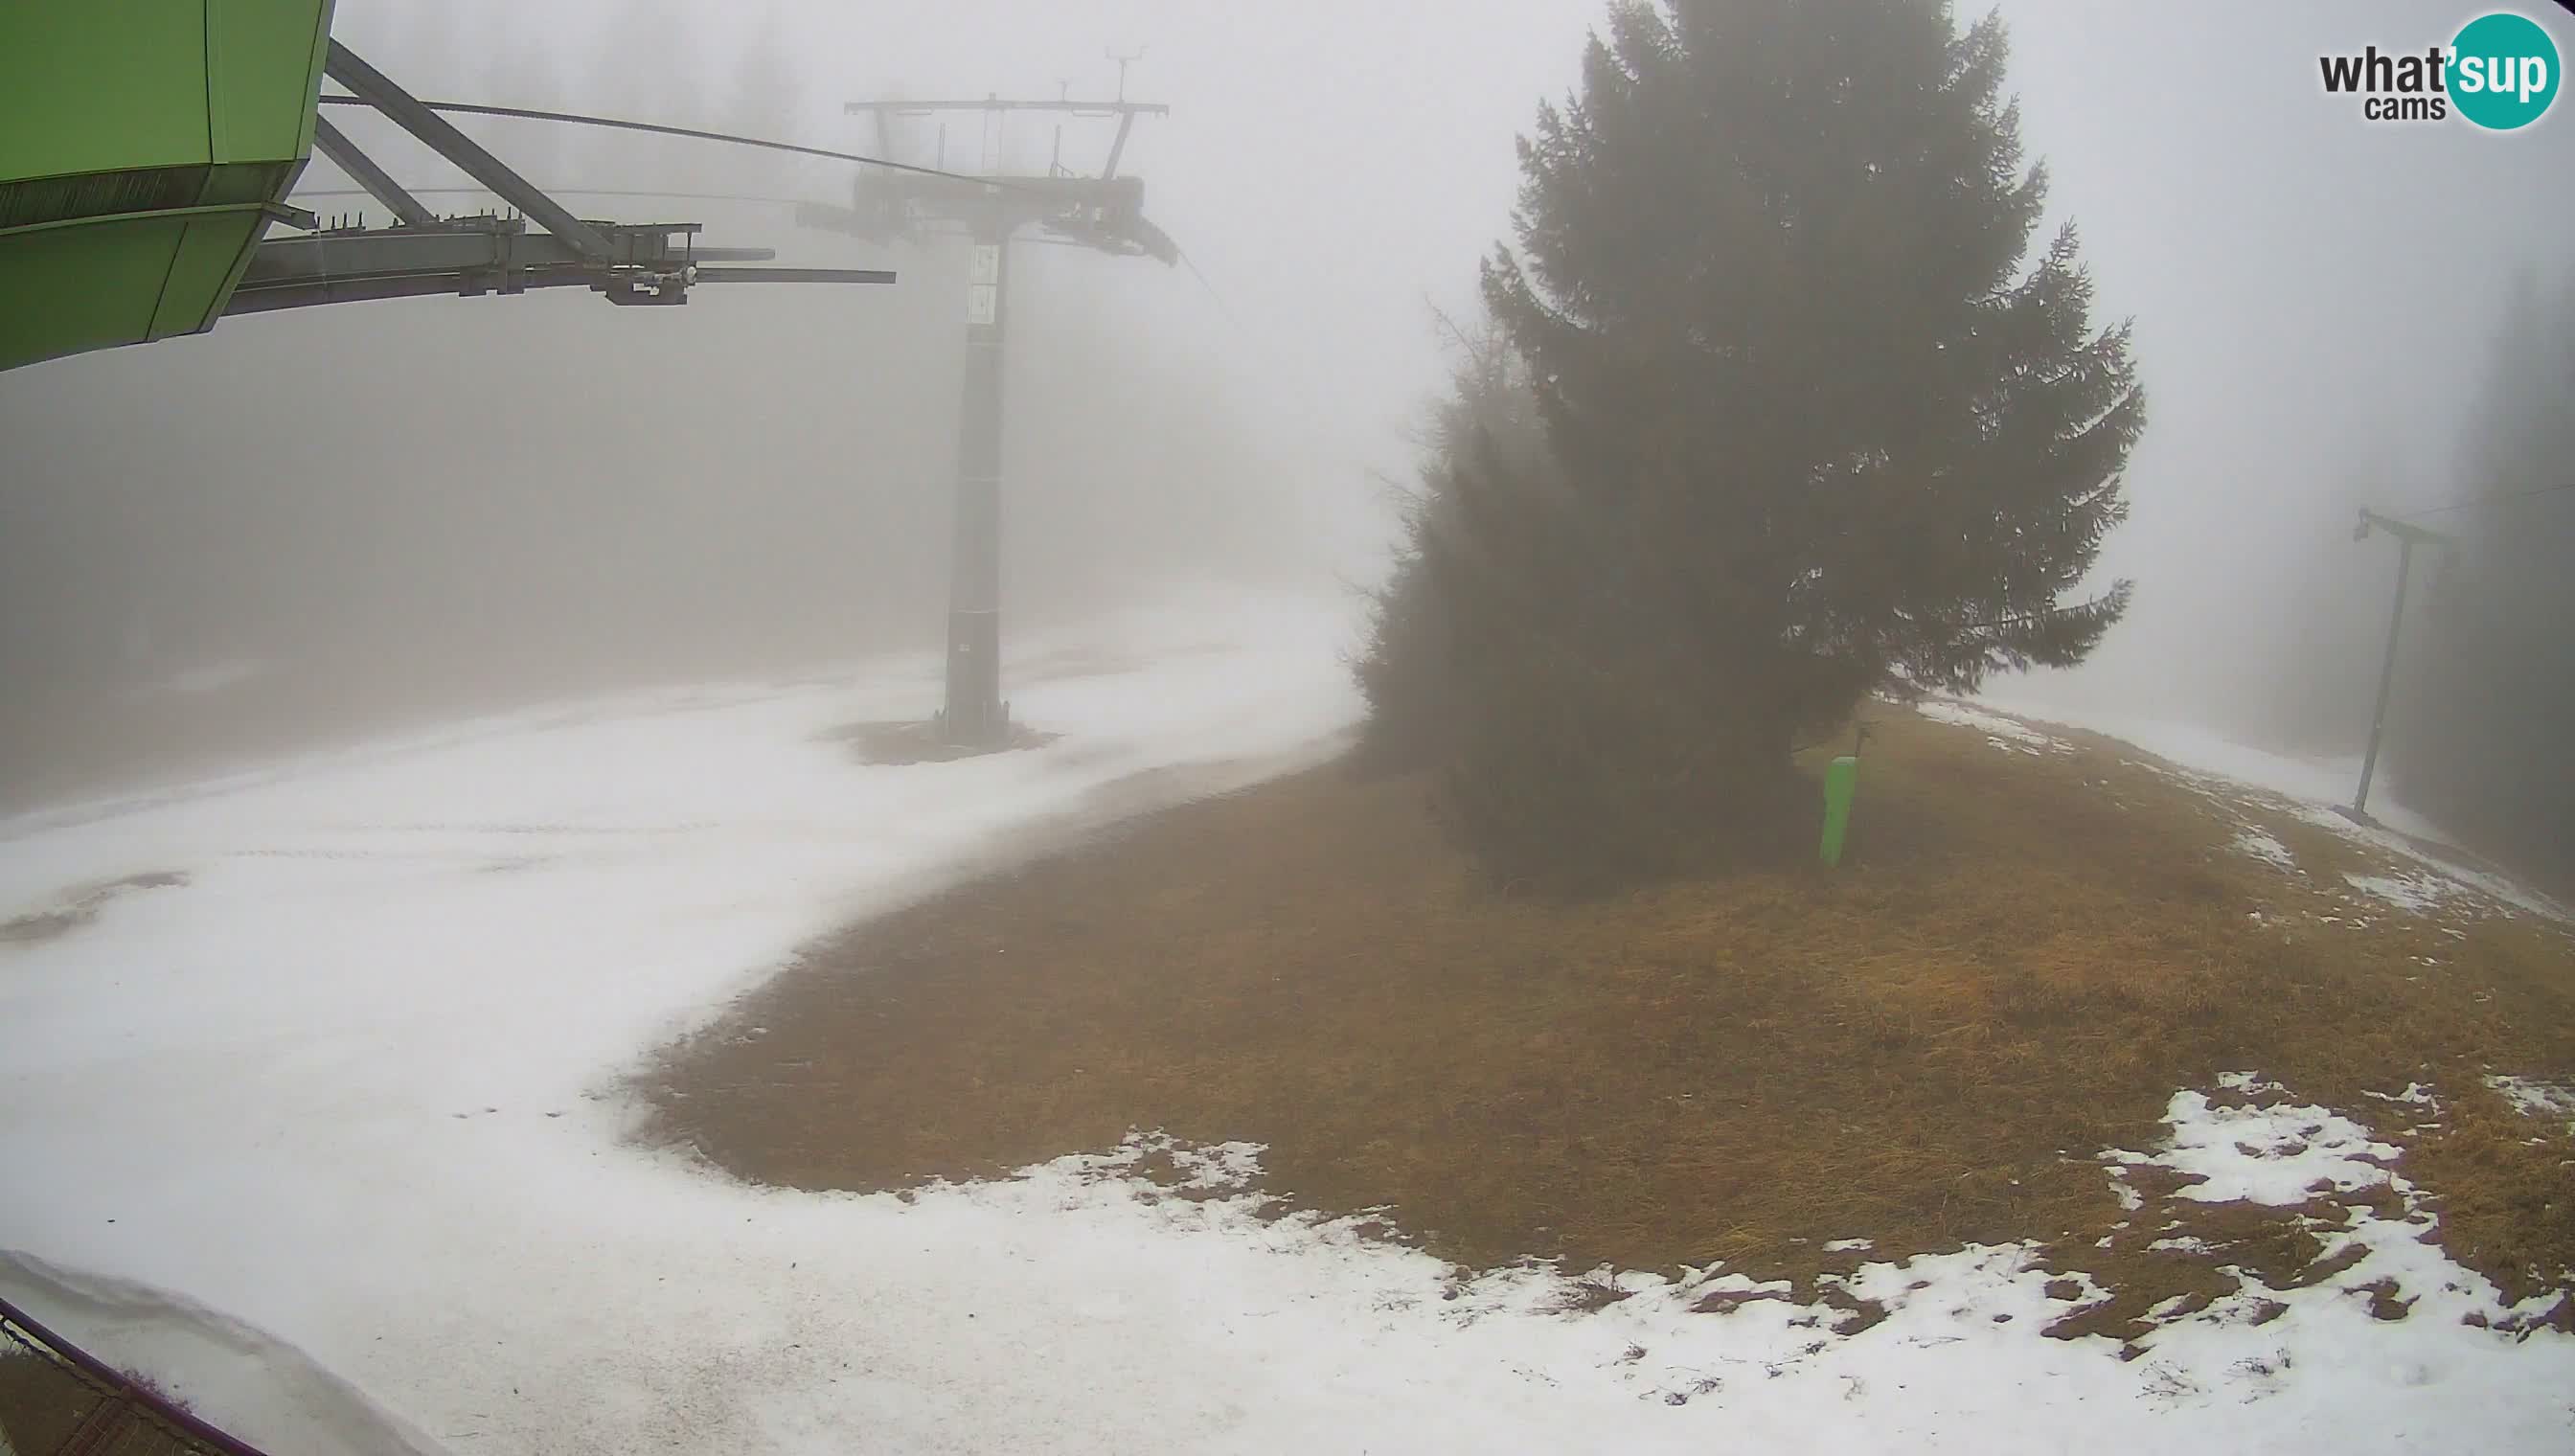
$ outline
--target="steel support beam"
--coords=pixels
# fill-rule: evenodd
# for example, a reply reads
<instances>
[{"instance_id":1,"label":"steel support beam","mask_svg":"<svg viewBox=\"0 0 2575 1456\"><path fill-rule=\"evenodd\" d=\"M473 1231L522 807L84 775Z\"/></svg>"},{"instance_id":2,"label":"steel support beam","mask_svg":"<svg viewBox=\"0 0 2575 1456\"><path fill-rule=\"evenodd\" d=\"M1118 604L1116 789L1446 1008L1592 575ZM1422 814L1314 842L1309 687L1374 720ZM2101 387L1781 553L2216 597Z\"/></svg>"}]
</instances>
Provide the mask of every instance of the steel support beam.
<instances>
[{"instance_id":1,"label":"steel support beam","mask_svg":"<svg viewBox=\"0 0 2575 1456\"><path fill-rule=\"evenodd\" d=\"M605 262L669 274L699 260L687 237L696 224L613 227L600 236L609 258L590 256L550 232L531 232L513 219L458 219L429 227L370 227L366 230L329 230L304 237L276 237L263 243L241 275L244 286L310 279L361 279L405 273L454 273L472 268L545 268L549 266L584 266L598 272ZM755 264L779 254L767 248L708 249L708 260L737 260Z\"/></svg>"},{"instance_id":2,"label":"steel support beam","mask_svg":"<svg viewBox=\"0 0 2575 1456\"><path fill-rule=\"evenodd\" d=\"M892 284L898 280L893 270L806 268L719 267L700 267L695 274L695 281L700 284L724 282L773 283Z\"/></svg>"},{"instance_id":3,"label":"steel support beam","mask_svg":"<svg viewBox=\"0 0 2575 1456\"><path fill-rule=\"evenodd\" d=\"M703 267L700 260L760 262L776 256L766 248L695 248L689 240L697 225L610 226L603 234L618 262L613 267L583 255L552 234L532 233L516 219L459 218L427 228L345 229L267 241L256 251L226 312L242 314L327 304L446 294L518 293L530 288L586 286L624 304L677 302L689 287L699 282L892 283L896 275L884 270Z\"/></svg>"},{"instance_id":4,"label":"steel support beam","mask_svg":"<svg viewBox=\"0 0 2575 1456\"><path fill-rule=\"evenodd\" d=\"M496 289L494 276L483 271L354 278L317 278L237 289L224 311L227 317L336 304L438 296L471 296L497 291L516 293L534 289L600 286L597 276L589 270L549 270L512 275L506 290Z\"/></svg>"},{"instance_id":5,"label":"steel support beam","mask_svg":"<svg viewBox=\"0 0 2575 1456\"><path fill-rule=\"evenodd\" d=\"M399 184L319 111L315 116L315 145L326 157L377 200L390 208L401 225L416 227L436 226L439 218Z\"/></svg>"},{"instance_id":6,"label":"steel support beam","mask_svg":"<svg viewBox=\"0 0 2575 1456\"><path fill-rule=\"evenodd\" d=\"M617 297L614 286L588 265L561 265L514 272L505 282L488 270L350 278L322 277L237 290L225 311L226 317L333 304L435 296L478 296L492 292L515 293L548 288L584 287ZM885 284L896 281L893 273L875 270L709 268L697 270L696 284L731 282L776 283Z\"/></svg>"},{"instance_id":7,"label":"steel support beam","mask_svg":"<svg viewBox=\"0 0 2575 1456\"><path fill-rule=\"evenodd\" d=\"M1125 109L1121 113L1118 130L1100 178L1104 182L1115 179L1126 146L1132 132L1137 112L1132 109Z\"/></svg>"},{"instance_id":8,"label":"steel support beam","mask_svg":"<svg viewBox=\"0 0 2575 1456\"><path fill-rule=\"evenodd\" d=\"M496 227L354 230L332 230L301 237L273 239L261 245L244 274L243 289L325 280L349 281L415 274L448 274L476 270L507 271L591 262L553 235L530 234L508 224Z\"/></svg>"},{"instance_id":9,"label":"steel support beam","mask_svg":"<svg viewBox=\"0 0 2575 1456\"><path fill-rule=\"evenodd\" d=\"M423 228L337 229L264 242L245 272L245 283L426 272L448 272L477 268L508 269L575 264L599 268L604 261L582 253L552 234L529 233L515 220L464 218ZM768 248L695 248L687 239L697 224L677 225L609 226L602 235L613 265L666 272L703 262L765 262L777 256Z\"/></svg>"},{"instance_id":10,"label":"steel support beam","mask_svg":"<svg viewBox=\"0 0 2575 1456\"><path fill-rule=\"evenodd\" d=\"M468 175L580 253L605 263L613 253L606 237L582 221L338 41L329 41L325 73L464 171Z\"/></svg>"}]
</instances>

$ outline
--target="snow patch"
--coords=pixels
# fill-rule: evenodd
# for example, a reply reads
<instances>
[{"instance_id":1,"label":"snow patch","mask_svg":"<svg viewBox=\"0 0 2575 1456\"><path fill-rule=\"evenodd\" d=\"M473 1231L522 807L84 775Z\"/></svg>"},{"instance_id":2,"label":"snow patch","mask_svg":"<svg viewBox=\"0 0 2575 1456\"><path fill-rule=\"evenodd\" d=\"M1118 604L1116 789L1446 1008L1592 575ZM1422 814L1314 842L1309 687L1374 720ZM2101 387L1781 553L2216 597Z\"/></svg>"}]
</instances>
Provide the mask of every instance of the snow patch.
<instances>
[{"instance_id":1,"label":"snow patch","mask_svg":"<svg viewBox=\"0 0 2575 1456\"><path fill-rule=\"evenodd\" d=\"M2437 1102L2430 1088L2420 1082L2409 1082L2405 1089L2396 1093L2365 1091L2365 1095L2377 1100L2397 1104L2429 1107L2437 1110Z\"/></svg>"},{"instance_id":2,"label":"snow patch","mask_svg":"<svg viewBox=\"0 0 2575 1456\"><path fill-rule=\"evenodd\" d=\"M2039 731L2015 719L1982 710L1955 700L1932 698L1917 703L1914 710L1921 716L1935 721L1975 729L1985 733L1990 744L2002 750L2072 752L2072 745L2064 740Z\"/></svg>"},{"instance_id":3,"label":"snow patch","mask_svg":"<svg viewBox=\"0 0 2575 1456\"><path fill-rule=\"evenodd\" d=\"M2401 1149L2373 1139L2360 1124L2319 1107L2282 1104L2260 1107L2223 1106L2197 1091L2175 1092L2165 1115L2172 1141L2151 1162L2200 1180L2179 1190L2178 1197L2199 1202L2247 1201L2274 1206L2293 1206L2306 1201L2321 1186L2348 1193L2390 1182L2392 1176L2378 1160L2394 1161Z\"/></svg>"},{"instance_id":4,"label":"snow patch","mask_svg":"<svg viewBox=\"0 0 2575 1456\"><path fill-rule=\"evenodd\" d=\"M2231 843L2237 851L2268 862L2286 871L2297 872L2298 865L2292 852L2276 838L2261 829L2248 826L2239 831Z\"/></svg>"},{"instance_id":5,"label":"snow patch","mask_svg":"<svg viewBox=\"0 0 2575 1456\"><path fill-rule=\"evenodd\" d=\"M2420 870L2384 875L2358 875L2345 873L2344 878L2352 887L2411 914L2425 915L2440 909L2462 893L2464 886Z\"/></svg>"},{"instance_id":6,"label":"snow patch","mask_svg":"<svg viewBox=\"0 0 2575 1456\"><path fill-rule=\"evenodd\" d=\"M2518 1114L2535 1117L2565 1119L2569 1133L2575 1133L2575 1081L2561 1078L2543 1078L2490 1074L2484 1078L2485 1084L2503 1096Z\"/></svg>"},{"instance_id":7,"label":"snow patch","mask_svg":"<svg viewBox=\"0 0 2575 1456\"><path fill-rule=\"evenodd\" d=\"M2494 1293L2399 1221L2334 1231L2371 1246L2332 1286L2270 1293L2288 1312L2259 1325L2248 1301L2225 1302L2159 1331L2149 1358L2123 1362L2110 1340L2048 1338L2051 1322L2108 1292L2017 1244L1868 1260L1808 1305L1788 1286L1715 1266L1577 1278L1535 1262L1474 1276L1377 1234L1381 1218L1281 1210L1252 1143L1185 1145L1148 1133L990 1182L859 1197L750 1187L625 1139L635 1114L613 1090L653 1049L711 1017L815 936L971 869L998 844L1160 767L1189 766L1248 781L1345 730L1358 711L1342 661L1356 630L1343 614L1230 599L1050 647L1143 666L1028 682L1018 712L1064 737L1046 748L944 764L865 767L821 737L832 727L921 711L936 680L918 658L834 681L567 707L155 795L0 823L0 904L54 904L67 888L165 869L188 877L57 937L12 947L0 995L0 1231L45 1261L134 1279L300 1351L395 1420L466 1450L915 1451L1781 1450L2401 1451L2436 1429L2445 1449L2544 1449L2563 1438L2575 1343L2461 1327ZM2103 1155L2111 1171L2158 1160L2270 1198L2386 1174L2364 1129L2289 1106L2245 1110L2181 1093L2168 1150ZM198 1410L273 1450L351 1449L344 1432L282 1400L261 1361L177 1371L166 1320L123 1332L97 1311L57 1301L61 1333L178 1381ZM2375 1321L2351 1289L2384 1274L2430 1305L2403 1322ZM1841 1335L1854 1301L1882 1320Z\"/></svg>"},{"instance_id":8,"label":"snow patch","mask_svg":"<svg viewBox=\"0 0 2575 1456\"><path fill-rule=\"evenodd\" d=\"M2358 1304L2362 1318L2380 1318L2371 1306L2387 1298L2409 1311L2396 1328L2517 1329L2546 1314L2560 1296L2546 1289L2514 1304L2486 1277L2454 1262L2429 1238L2439 1221L2422 1191L2394 1168L2400 1149L2375 1138L2367 1126L2326 1108L2280 1101L2263 1106L2227 1105L2196 1091L2181 1091L2167 1104L2167 1145L2151 1156L2115 1151L2100 1155L2124 1204L2131 1195L2125 1181L2127 1168L2147 1163L2184 1176L2171 1204L2244 1202L2290 1210L2333 1195L2365 1195L2344 1205L2340 1221L2296 1215L2323 1243L2318 1262L2351 1261L2311 1288L2273 1289L2247 1270L2232 1268L2246 1286L2184 1323L2245 1321L2257 1305L2283 1305L2292 1331L2324 1301L2339 1311ZM2206 1253L2205 1244L2187 1231L2186 1215L2178 1232L2153 1242L2149 1248ZM2231 1091L2279 1092L2277 1085L2239 1073L2221 1080ZM2282 1356L2359 1358L2350 1350L2337 1357L2325 1345L2281 1346ZM2378 1094L2391 1103L2422 1104L2432 1099L2418 1083L2401 1094ZM2558 1347L2575 1354L2575 1344L2559 1339Z\"/></svg>"}]
</instances>

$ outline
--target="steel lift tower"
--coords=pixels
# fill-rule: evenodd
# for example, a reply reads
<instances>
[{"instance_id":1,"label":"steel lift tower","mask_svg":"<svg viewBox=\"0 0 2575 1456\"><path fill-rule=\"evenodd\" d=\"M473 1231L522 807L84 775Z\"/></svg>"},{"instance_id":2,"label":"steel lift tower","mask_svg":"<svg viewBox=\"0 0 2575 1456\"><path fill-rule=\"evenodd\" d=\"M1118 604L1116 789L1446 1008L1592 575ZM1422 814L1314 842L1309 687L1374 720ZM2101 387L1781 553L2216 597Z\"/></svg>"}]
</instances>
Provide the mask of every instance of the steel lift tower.
<instances>
[{"instance_id":1,"label":"steel lift tower","mask_svg":"<svg viewBox=\"0 0 2575 1456\"><path fill-rule=\"evenodd\" d=\"M2366 804L2381 747L2385 717L2390 701L2415 547L2420 546L2439 550L2441 564L2446 567L2454 557L2457 542L2449 536L2362 508L2352 537L2355 542L2366 541L2375 529L2396 537L2400 544L2399 571L2378 690L2359 780L2352 805L2342 814L2361 824L2374 826L2376 821L2367 813Z\"/></svg>"},{"instance_id":2,"label":"steel lift tower","mask_svg":"<svg viewBox=\"0 0 2575 1456\"><path fill-rule=\"evenodd\" d=\"M972 113L986 124L1021 113L1116 121L1116 133L1101 173L1083 176L1062 166L1063 123L1057 125L1054 158L1045 174L968 174L963 180L902 172L858 177L851 209L814 205L799 208L798 223L885 243L962 235L971 247L970 279L964 304L967 341L956 479L945 699L935 724L941 740L960 747L991 749L1007 746L1013 728L1000 678L1001 540L1005 354L1011 243L1023 229L1035 226L1056 243L1175 264L1178 246L1143 216L1143 181L1118 170L1137 118L1167 116L1169 107L1127 100L1123 80L1116 100L854 101L844 111L870 118L877 155L890 155L896 120ZM935 166L947 173L944 130Z\"/></svg>"}]
</instances>

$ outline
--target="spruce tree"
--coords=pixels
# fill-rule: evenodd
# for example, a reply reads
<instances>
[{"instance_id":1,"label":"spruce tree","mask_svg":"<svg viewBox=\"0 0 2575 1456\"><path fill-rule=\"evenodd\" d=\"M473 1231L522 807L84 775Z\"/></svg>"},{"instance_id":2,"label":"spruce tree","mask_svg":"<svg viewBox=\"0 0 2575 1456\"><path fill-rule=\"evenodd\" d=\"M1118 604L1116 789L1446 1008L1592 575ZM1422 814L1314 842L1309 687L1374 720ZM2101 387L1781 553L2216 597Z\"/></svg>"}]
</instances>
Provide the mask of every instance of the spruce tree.
<instances>
[{"instance_id":1,"label":"spruce tree","mask_svg":"<svg viewBox=\"0 0 2575 1456\"><path fill-rule=\"evenodd\" d=\"M1487 509L1425 547L1460 589L1445 606L1453 631L1473 642L1475 612L1495 611L1486 673L1510 673L1508 636L1536 612L1546 631L1518 657L1523 693L1495 692L1481 723L1577 691L1625 726L1586 730L1655 784L1642 798L1722 812L1779 782L1797 734L1829 728L1881 683L1970 692L1993 671L2079 662L2124 611L2127 583L2068 603L2124 509L2120 475L2145 415L2125 326L2098 331L2070 225L2030 257L2046 189L2043 167L2023 167L2016 108L2003 98L2006 32L1994 17L1959 31L1948 6L1920 0L1670 0L1620 5L1586 49L1579 88L1523 141L1516 249L1498 248L1482 270L1486 304L1526 367L1562 491L1502 490L1467 462ZM1515 596L1465 584L1478 531L1495 540L1552 544L1545 583ZM1539 513L1512 527L1494 518L1516 508Z\"/></svg>"},{"instance_id":2,"label":"spruce tree","mask_svg":"<svg viewBox=\"0 0 2575 1456\"><path fill-rule=\"evenodd\" d=\"M1457 356L1448 392L1432 404L1424 438L1423 482L1406 504L1406 543L1385 586L1377 593L1370 645L1356 672L1368 713L1357 754L1363 766L1400 772L1428 767L1440 760L1460 728L1456 718L1465 708L1456 690L1448 601L1465 585L1454 576L1464 563L1447 555L1469 547L1460 534L1460 516L1481 504L1472 498L1474 482L1542 482L1561 493L1523 363L1487 319L1472 329L1447 328ZM1539 503L1532 500L1513 516L1524 520ZM1488 557L1498 544L1488 542L1474 550ZM1522 591L1535 587L1523 574Z\"/></svg>"}]
</instances>

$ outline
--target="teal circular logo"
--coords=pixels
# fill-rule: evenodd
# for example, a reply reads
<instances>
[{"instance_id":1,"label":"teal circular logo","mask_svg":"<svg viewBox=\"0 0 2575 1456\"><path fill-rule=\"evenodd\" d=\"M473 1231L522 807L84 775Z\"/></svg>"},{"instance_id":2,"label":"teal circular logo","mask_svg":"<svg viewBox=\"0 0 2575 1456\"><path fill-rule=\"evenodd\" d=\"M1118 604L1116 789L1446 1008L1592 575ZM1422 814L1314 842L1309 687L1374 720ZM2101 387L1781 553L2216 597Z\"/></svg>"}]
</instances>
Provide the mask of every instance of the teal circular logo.
<instances>
[{"instance_id":1,"label":"teal circular logo","mask_svg":"<svg viewBox=\"0 0 2575 1456\"><path fill-rule=\"evenodd\" d=\"M2458 32L2452 43L2446 80L2453 106L2471 123L2489 130L2512 130L2527 126L2547 111L2560 85L2559 52L2546 28L2520 13L2496 12L2475 19Z\"/></svg>"}]
</instances>

